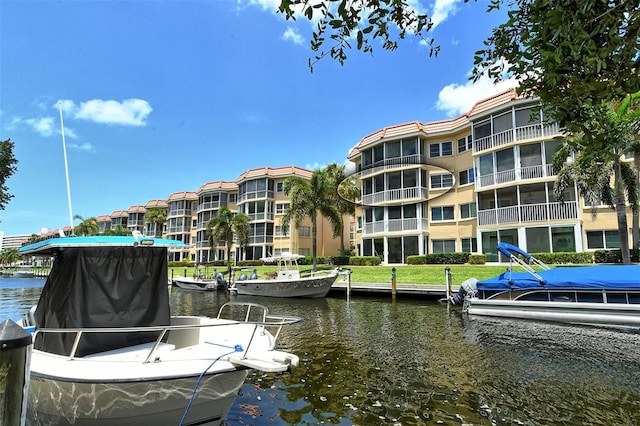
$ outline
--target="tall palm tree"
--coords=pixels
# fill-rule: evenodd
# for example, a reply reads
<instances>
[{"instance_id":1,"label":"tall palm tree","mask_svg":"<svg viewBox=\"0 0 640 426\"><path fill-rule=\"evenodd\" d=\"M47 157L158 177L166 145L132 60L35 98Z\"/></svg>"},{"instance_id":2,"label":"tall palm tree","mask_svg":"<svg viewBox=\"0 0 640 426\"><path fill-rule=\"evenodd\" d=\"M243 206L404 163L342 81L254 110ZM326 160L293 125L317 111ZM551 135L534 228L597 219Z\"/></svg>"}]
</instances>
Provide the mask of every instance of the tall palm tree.
<instances>
[{"instance_id":1,"label":"tall palm tree","mask_svg":"<svg viewBox=\"0 0 640 426\"><path fill-rule=\"evenodd\" d=\"M94 235L98 234L99 230L99 225L98 227L97 221L95 217L88 218L86 219L79 215L75 215L73 220L78 220L81 222L74 227L74 234L84 236L90 235Z\"/></svg>"},{"instance_id":2,"label":"tall palm tree","mask_svg":"<svg viewBox=\"0 0 640 426\"><path fill-rule=\"evenodd\" d=\"M554 193L559 200L563 200L564 191L575 183L586 204L593 206L592 212L595 216L597 205L605 204L614 208L616 212L622 260L625 264L631 263L628 233L627 214L626 210L628 201L634 215L637 214L639 201L637 173L629 163L622 161L623 156L634 148L638 136L632 116L636 116L635 112L621 104L591 109L584 127L588 131L568 138L560 146L554 157L553 164L558 173L558 178L554 186ZM569 157L573 157L573 161L565 162Z\"/></svg>"},{"instance_id":3,"label":"tall palm tree","mask_svg":"<svg viewBox=\"0 0 640 426\"><path fill-rule=\"evenodd\" d=\"M167 210L160 207L150 207L146 212L144 216L144 223L150 223L155 224L155 233L151 236L157 237L161 237L164 223L166 223L167 219Z\"/></svg>"},{"instance_id":4,"label":"tall palm tree","mask_svg":"<svg viewBox=\"0 0 640 426\"><path fill-rule=\"evenodd\" d=\"M290 197L290 206L284 213L281 219L282 226L287 230L291 222L297 229L305 217L309 217L311 221L312 257L312 270L317 271L317 222L319 214L327 218L332 225L334 235L336 235L342 221L341 215L337 208L331 188L331 180L325 170L314 171L309 181L297 176L288 178L284 183L283 188L284 194Z\"/></svg>"},{"instance_id":5,"label":"tall palm tree","mask_svg":"<svg viewBox=\"0 0 640 426\"><path fill-rule=\"evenodd\" d=\"M243 247L247 245L249 238L250 224L249 217L242 213L235 214L226 207L222 206L218 211L216 216L212 218L207 222L206 231L208 237L209 245L211 249L223 242L225 243L226 249L227 271L229 277L231 273L231 251L234 235L237 237L239 246Z\"/></svg>"},{"instance_id":6,"label":"tall palm tree","mask_svg":"<svg viewBox=\"0 0 640 426\"><path fill-rule=\"evenodd\" d=\"M339 227L340 247L340 254L344 255L345 251L344 238L344 216L347 215L353 216L355 213L355 200L360 196L360 189L357 184L357 181L354 175L348 176L345 175L345 166L339 164L333 163L324 168L330 181L330 193L334 200L337 209L340 214L341 222Z\"/></svg>"}]
</instances>

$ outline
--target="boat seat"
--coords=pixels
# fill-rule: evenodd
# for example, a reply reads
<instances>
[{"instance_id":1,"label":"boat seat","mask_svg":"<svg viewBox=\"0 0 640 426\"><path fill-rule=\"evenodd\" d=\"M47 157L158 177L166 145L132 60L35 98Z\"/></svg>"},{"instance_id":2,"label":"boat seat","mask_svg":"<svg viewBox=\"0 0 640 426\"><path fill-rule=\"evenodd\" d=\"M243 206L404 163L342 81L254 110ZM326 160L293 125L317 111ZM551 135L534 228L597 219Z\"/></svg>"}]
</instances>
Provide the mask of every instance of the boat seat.
<instances>
[{"instance_id":1,"label":"boat seat","mask_svg":"<svg viewBox=\"0 0 640 426\"><path fill-rule=\"evenodd\" d=\"M85 356L84 358L87 358L111 360L115 359L125 361L144 361L153 347L156 341L142 344L110 350ZM163 353L169 352L175 349L175 345L162 342L160 342L154 353L153 358L155 358Z\"/></svg>"}]
</instances>

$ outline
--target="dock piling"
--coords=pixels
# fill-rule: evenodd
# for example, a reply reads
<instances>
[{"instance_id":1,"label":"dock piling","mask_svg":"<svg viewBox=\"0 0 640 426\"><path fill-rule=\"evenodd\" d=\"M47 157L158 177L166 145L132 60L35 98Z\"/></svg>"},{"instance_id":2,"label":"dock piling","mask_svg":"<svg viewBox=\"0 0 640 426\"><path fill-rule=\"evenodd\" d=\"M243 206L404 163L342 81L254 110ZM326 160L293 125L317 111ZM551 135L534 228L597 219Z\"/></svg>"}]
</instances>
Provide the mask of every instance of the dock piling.
<instances>
[{"instance_id":1,"label":"dock piling","mask_svg":"<svg viewBox=\"0 0 640 426\"><path fill-rule=\"evenodd\" d=\"M396 294L396 269L394 266L392 269L391 279L392 283L392 298L394 298L395 300Z\"/></svg>"},{"instance_id":2,"label":"dock piling","mask_svg":"<svg viewBox=\"0 0 640 426\"><path fill-rule=\"evenodd\" d=\"M0 418L2 426L25 426L26 412L29 377L30 346L32 342L32 335L11 320L6 320L0 324L0 396Z\"/></svg>"}]
</instances>

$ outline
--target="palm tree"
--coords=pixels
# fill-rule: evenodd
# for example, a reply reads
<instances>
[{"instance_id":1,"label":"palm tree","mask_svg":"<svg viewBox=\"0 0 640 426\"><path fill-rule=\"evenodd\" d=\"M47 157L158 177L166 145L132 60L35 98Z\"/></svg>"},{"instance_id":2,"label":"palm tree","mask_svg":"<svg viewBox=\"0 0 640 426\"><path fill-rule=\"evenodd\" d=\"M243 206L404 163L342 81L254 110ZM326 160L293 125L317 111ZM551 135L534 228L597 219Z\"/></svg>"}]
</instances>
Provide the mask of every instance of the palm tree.
<instances>
[{"instance_id":1,"label":"palm tree","mask_svg":"<svg viewBox=\"0 0 640 426\"><path fill-rule=\"evenodd\" d=\"M330 192L335 201L336 208L341 215L341 222L339 227L340 247L340 254L344 255L345 251L344 246L344 225L343 221L345 215L353 216L355 213L355 201L360 194L360 189L357 184L355 176L345 176L345 166L333 163L324 168L330 181Z\"/></svg>"},{"instance_id":2,"label":"palm tree","mask_svg":"<svg viewBox=\"0 0 640 426\"><path fill-rule=\"evenodd\" d=\"M631 264L626 207L628 202L635 216L638 210L638 177L632 166L627 162L622 161L623 156L637 145L638 132L633 117L637 120L638 115L624 103L619 105L608 105L591 110L584 128L589 130L566 139L554 156L553 164L558 173L558 178L554 186L554 193L558 199L562 201L565 190L575 183L586 204L593 206L592 214L596 215L596 206L604 203L614 208L616 212L623 264ZM565 162L572 157L573 161Z\"/></svg>"},{"instance_id":3,"label":"palm tree","mask_svg":"<svg viewBox=\"0 0 640 426\"><path fill-rule=\"evenodd\" d=\"M11 248L7 248L3 250L0 254L0 263L11 266L21 258L18 249L13 247Z\"/></svg>"},{"instance_id":4,"label":"palm tree","mask_svg":"<svg viewBox=\"0 0 640 426\"><path fill-rule=\"evenodd\" d=\"M305 217L309 217L312 223L311 230L313 271L317 271L317 225L318 213L329 219L335 236L342 222L342 217L335 203L335 198L331 189L331 180L324 169L314 172L309 181L297 176L288 178L284 183L283 188L284 194L290 197L290 206L284 213L281 219L282 226L287 229L292 222L297 229Z\"/></svg>"},{"instance_id":5,"label":"palm tree","mask_svg":"<svg viewBox=\"0 0 640 426\"><path fill-rule=\"evenodd\" d=\"M231 273L231 248L233 243L234 235L237 236L239 246L243 247L248 244L250 227L249 217L243 213L235 214L226 207L222 206L218 211L216 216L212 218L207 222L206 231L208 237L209 245L211 249L223 242L225 243L226 249L227 271L229 277Z\"/></svg>"},{"instance_id":6,"label":"palm tree","mask_svg":"<svg viewBox=\"0 0 640 426\"><path fill-rule=\"evenodd\" d=\"M150 207L146 212L144 216L144 223L150 223L155 224L155 233L151 236L158 237L162 237L162 229L164 224L167 220L167 210L160 207Z\"/></svg>"},{"instance_id":7,"label":"palm tree","mask_svg":"<svg viewBox=\"0 0 640 426\"><path fill-rule=\"evenodd\" d=\"M88 218L86 219L79 215L75 215L73 220L80 220L80 223L74 227L74 234L84 236L90 235L94 235L98 234L99 230L99 225L98 227L97 221L95 217Z\"/></svg>"}]
</instances>

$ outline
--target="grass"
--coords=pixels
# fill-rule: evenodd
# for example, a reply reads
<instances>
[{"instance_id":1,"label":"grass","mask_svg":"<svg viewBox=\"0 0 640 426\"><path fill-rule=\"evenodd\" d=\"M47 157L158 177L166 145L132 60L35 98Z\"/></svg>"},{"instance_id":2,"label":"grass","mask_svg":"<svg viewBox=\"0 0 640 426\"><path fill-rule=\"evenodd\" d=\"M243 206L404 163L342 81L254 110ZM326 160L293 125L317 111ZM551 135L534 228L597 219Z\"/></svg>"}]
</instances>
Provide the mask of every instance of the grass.
<instances>
[{"instance_id":1,"label":"grass","mask_svg":"<svg viewBox=\"0 0 640 426\"><path fill-rule=\"evenodd\" d=\"M445 265L401 265L396 267L396 284L445 284ZM452 285L458 285L468 278L487 279L505 271L507 265L449 265L451 273ZM391 283L392 266L351 266L351 281L355 283ZM184 275L186 269L186 276L194 276L195 268L169 268L169 278L173 275ZM276 271L276 266L263 266L255 268L260 278L267 272ZM207 267L206 275L212 275L214 270L225 272L227 267ZM243 273L250 275L253 267L237 268L236 275ZM311 270L311 266L300 266L301 272L307 272ZM328 265L318 265L319 270L332 269ZM205 269L201 268L200 273L205 274Z\"/></svg>"}]
</instances>

